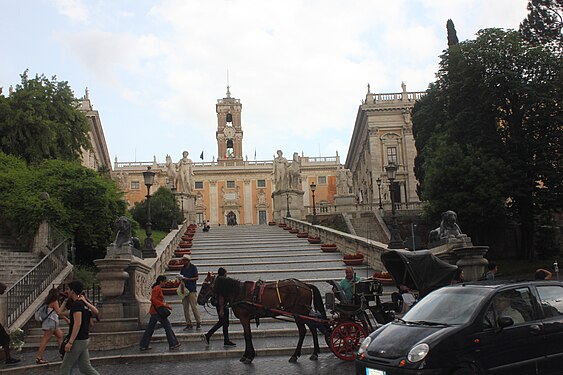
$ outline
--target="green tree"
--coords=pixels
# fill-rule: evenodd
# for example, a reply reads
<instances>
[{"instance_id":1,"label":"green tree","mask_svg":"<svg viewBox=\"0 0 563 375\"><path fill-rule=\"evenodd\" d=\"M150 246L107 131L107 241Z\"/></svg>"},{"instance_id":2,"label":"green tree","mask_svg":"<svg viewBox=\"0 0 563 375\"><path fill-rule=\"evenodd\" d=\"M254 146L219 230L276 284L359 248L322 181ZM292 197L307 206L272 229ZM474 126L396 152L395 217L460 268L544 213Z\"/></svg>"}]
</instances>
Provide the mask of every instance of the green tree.
<instances>
[{"instance_id":1,"label":"green tree","mask_svg":"<svg viewBox=\"0 0 563 375\"><path fill-rule=\"evenodd\" d=\"M81 154L81 148L87 149L91 147L88 135L89 125L85 116L78 108L78 104L67 82L58 82L55 76L49 79L42 75L29 79L27 69L21 76L21 84L17 85L14 92L8 97L0 96L0 150L7 154L19 156L31 164L39 164L45 159L59 159L69 161L78 160Z\"/></svg>"},{"instance_id":2,"label":"green tree","mask_svg":"<svg viewBox=\"0 0 563 375\"><path fill-rule=\"evenodd\" d=\"M527 17L520 25L520 31L525 39L534 44L541 44L551 49L560 55L563 51L563 0L529 0L527 7L529 13Z\"/></svg>"},{"instance_id":3,"label":"green tree","mask_svg":"<svg viewBox=\"0 0 563 375\"><path fill-rule=\"evenodd\" d=\"M177 223L182 222L182 215L175 198L172 192L167 188L161 187L150 197L151 213L151 220L152 228L158 230L166 231L170 229L175 218ZM147 204L146 200L136 203L134 207L130 210L133 217L140 225L142 228L147 222Z\"/></svg>"},{"instance_id":4,"label":"green tree","mask_svg":"<svg viewBox=\"0 0 563 375\"><path fill-rule=\"evenodd\" d=\"M544 47L529 44L515 31L488 29L479 32L476 39L451 46L442 57L438 78L428 91L428 99L418 102L413 111L413 129L419 154L415 171L420 182L422 197L430 201L429 212L435 216L440 209L451 208L461 211L460 221L473 230L472 237L485 239L486 232L502 224L501 217L510 217L521 224L526 255L531 258L534 254L534 229L541 212L562 209L561 155L562 133L563 64L556 54Z\"/></svg>"}]
</instances>

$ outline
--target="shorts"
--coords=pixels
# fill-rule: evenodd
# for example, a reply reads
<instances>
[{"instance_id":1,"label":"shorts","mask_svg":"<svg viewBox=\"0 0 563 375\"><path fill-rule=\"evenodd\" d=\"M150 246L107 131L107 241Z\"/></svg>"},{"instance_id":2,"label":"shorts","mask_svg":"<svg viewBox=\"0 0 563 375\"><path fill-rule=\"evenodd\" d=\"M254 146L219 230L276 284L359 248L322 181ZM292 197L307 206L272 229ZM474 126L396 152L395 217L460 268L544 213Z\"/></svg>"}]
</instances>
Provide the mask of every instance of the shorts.
<instances>
[{"instance_id":1,"label":"shorts","mask_svg":"<svg viewBox=\"0 0 563 375\"><path fill-rule=\"evenodd\" d=\"M1 324L0 327L0 346L3 346L9 344L10 340L10 337Z\"/></svg>"},{"instance_id":2,"label":"shorts","mask_svg":"<svg viewBox=\"0 0 563 375\"><path fill-rule=\"evenodd\" d=\"M52 319L48 319L44 321L43 320L41 328L45 331L50 330L55 331L59 326L59 322L56 321Z\"/></svg>"}]
</instances>

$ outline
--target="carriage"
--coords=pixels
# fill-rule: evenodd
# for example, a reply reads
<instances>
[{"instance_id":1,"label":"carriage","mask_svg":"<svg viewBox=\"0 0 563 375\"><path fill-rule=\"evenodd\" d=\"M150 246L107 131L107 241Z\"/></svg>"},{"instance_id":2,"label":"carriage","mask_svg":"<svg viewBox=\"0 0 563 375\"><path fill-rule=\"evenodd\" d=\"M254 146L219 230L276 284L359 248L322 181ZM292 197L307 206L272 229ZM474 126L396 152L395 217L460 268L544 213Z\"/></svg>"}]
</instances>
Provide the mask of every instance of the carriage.
<instances>
[{"instance_id":1,"label":"carriage","mask_svg":"<svg viewBox=\"0 0 563 375\"><path fill-rule=\"evenodd\" d=\"M317 287L294 279L281 280L269 283L243 282L226 277L217 278L209 273L204 281L197 302L203 306L214 293L224 299L231 307L243 326L246 346L241 362L250 364L255 356L249 322L254 319L258 322L261 317L284 317L293 319L299 328L299 339L295 353L290 357L290 362L296 362L300 355L307 325L313 337L314 350L310 360L316 360L320 351L318 342L317 329L324 334L327 345L338 358L349 361L354 360L357 350L364 339L379 326L387 323L395 319L395 315L403 310L403 301L400 292L406 288L422 296L432 290L449 284L458 268L438 259L428 251L388 251L382 255L382 261L393 278L399 291L391 293L391 301L382 303L383 287L380 281L375 279L367 279L356 283L353 301L347 302L337 301L341 293L338 284L332 280L326 281L333 286L333 292L326 294L324 303ZM331 318L326 315L327 309L332 314Z\"/></svg>"}]
</instances>

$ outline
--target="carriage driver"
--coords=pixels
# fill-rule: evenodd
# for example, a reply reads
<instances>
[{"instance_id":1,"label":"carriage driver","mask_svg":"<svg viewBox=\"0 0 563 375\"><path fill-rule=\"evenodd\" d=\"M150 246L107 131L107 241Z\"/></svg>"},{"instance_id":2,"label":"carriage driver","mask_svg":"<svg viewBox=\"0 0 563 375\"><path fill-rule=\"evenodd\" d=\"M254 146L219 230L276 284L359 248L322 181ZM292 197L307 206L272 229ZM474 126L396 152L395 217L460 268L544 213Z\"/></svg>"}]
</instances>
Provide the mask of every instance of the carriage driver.
<instances>
[{"instance_id":1,"label":"carriage driver","mask_svg":"<svg viewBox=\"0 0 563 375\"><path fill-rule=\"evenodd\" d=\"M346 303L351 303L353 300L353 296L354 292L355 284L360 281L360 278L356 276L353 267L346 267L345 272L345 278L340 281L340 286L344 294L344 298Z\"/></svg>"}]
</instances>

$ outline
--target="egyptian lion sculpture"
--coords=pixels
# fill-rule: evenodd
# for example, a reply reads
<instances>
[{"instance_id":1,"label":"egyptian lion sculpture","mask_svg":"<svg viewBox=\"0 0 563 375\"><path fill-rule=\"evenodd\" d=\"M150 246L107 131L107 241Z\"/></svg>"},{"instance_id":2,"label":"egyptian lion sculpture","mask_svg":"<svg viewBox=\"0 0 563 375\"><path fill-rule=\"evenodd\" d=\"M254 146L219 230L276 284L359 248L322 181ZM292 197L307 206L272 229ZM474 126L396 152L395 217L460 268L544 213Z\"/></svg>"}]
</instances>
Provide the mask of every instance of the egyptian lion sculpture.
<instances>
[{"instance_id":1,"label":"egyptian lion sculpture","mask_svg":"<svg viewBox=\"0 0 563 375\"><path fill-rule=\"evenodd\" d=\"M457 237L462 234L461 230L457 223L457 214L453 211L449 210L442 213L441 218L441 223L439 227L431 231L430 230L428 242L430 243L438 241L442 239L449 238L453 238Z\"/></svg>"},{"instance_id":2,"label":"egyptian lion sculpture","mask_svg":"<svg viewBox=\"0 0 563 375\"><path fill-rule=\"evenodd\" d=\"M114 226L116 233L116 237L114 243L115 246L118 247L131 244L131 224L128 218L124 216L121 216L115 221Z\"/></svg>"}]
</instances>

